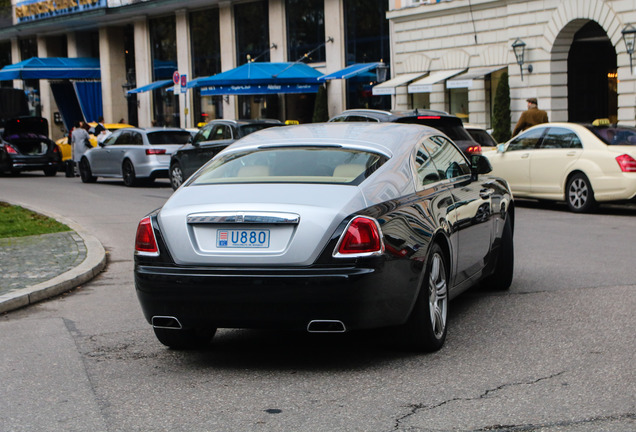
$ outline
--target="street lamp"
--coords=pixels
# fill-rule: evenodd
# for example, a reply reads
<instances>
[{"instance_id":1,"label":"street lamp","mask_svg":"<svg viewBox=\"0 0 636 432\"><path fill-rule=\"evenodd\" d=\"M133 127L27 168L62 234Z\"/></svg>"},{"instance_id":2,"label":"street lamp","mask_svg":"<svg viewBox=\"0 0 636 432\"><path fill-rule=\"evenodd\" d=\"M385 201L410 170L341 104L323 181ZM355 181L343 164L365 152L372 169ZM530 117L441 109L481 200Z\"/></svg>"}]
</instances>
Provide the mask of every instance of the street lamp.
<instances>
[{"instance_id":1,"label":"street lamp","mask_svg":"<svg viewBox=\"0 0 636 432\"><path fill-rule=\"evenodd\" d=\"M515 55L517 64L520 66L521 80L523 80L523 67L524 63L525 51L526 44L518 37L512 44L513 51ZM532 64L527 67L529 73L533 71Z\"/></svg>"},{"instance_id":2,"label":"street lamp","mask_svg":"<svg viewBox=\"0 0 636 432\"><path fill-rule=\"evenodd\" d=\"M379 83L386 81L388 66L381 60L379 65L376 68L376 81Z\"/></svg>"},{"instance_id":3,"label":"street lamp","mask_svg":"<svg viewBox=\"0 0 636 432\"><path fill-rule=\"evenodd\" d=\"M636 29L633 25L629 24L621 31L624 42L625 43L627 52L629 56L630 64L630 71L633 75L633 67L632 58L634 53L636 42Z\"/></svg>"}]
</instances>

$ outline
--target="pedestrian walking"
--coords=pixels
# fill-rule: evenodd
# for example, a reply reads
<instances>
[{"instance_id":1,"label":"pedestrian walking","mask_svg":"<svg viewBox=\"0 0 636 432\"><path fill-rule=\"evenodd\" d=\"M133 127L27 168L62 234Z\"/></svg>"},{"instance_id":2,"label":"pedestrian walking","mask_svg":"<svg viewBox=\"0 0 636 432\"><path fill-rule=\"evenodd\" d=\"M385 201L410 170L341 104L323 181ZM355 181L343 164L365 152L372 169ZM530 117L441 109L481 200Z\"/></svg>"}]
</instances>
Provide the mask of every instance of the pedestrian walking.
<instances>
[{"instance_id":1,"label":"pedestrian walking","mask_svg":"<svg viewBox=\"0 0 636 432\"><path fill-rule=\"evenodd\" d=\"M74 168L74 172L76 176L79 175L78 169L78 165L84 153L90 148L92 148L88 131L89 125L82 121L76 122L75 127L72 133L72 157Z\"/></svg>"},{"instance_id":2,"label":"pedestrian walking","mask_svg":"<svg viewBox=\"0 0 636 432\"><path fill-rule=\"evenodd\" d=\"M526 99L528 109L522 113L513 131L512 137L514 137L520 132L527 129L532 126L539 124L545 123L549 122L547 112L539 109L537 99L533 97Z\"/></svg>"}]
</instances>

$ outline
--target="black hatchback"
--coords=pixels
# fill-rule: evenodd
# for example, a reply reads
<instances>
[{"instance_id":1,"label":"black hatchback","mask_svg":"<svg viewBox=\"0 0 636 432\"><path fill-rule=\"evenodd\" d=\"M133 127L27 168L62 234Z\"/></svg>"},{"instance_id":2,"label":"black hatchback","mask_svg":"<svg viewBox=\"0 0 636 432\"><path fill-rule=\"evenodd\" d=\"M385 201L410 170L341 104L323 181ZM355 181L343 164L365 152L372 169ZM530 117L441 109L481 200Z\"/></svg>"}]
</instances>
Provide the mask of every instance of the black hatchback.
<instances>
[{"instance_id":1,"label":"black hatchback","mask_svg":"<svg viewBox=\"0 0 636 432\"><path fill-rule=\"evenodd\" d=\"M465 128L461 119L442 111L430 110L393 111L392 112L380 110L368 109L353 109L345 111L329 120L329 122L386 122L418 124L432 127L442 132L450 138L466 155L481 154L481 146L471 136Z\"/></svg>"},{"instance_id":2,"label":"black hatchback","mask_svg":"<svg viewBox=\"0 0 636 432\"><path fill-rule=\"evenodd\" d=\"M219 119L211 121L201 128L193 138L192 142L183 146L172 155L170 163L169 176L172 187L176 190L179 186L195 172L218 153L235 141L253 132L275 126L283 126L282 121L271 119L249 120L227 120Z\"/></svg>"},{"instance_id":3,"label":"black hatchback","mask_svg":"<svg viewBox=\"0 0 636 432\"><path fill-rule=\"evenodd\" d=\"M58 146L48 136L48 120L41 117L19 117L6 121L0 142L0 173L7 172L14 174L18 174L23 171L31 171L42 170L46 176L55 176L61 163L61 158Z\"/></svg>"}]
</instances>

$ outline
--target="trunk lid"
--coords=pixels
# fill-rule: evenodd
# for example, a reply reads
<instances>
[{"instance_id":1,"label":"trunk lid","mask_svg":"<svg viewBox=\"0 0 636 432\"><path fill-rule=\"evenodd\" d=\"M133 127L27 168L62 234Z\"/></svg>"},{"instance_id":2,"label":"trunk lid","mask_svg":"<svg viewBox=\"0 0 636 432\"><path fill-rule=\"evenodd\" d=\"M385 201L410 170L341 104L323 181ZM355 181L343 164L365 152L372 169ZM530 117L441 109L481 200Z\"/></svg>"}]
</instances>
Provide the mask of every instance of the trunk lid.
<instances>
[{"instance_id":1,"label":"trunk lid","mask_svg":"<svg viewBox=\"0 0 636 432\"><path fill-rule=\"evenodd\" d=\"M365 207L364 199L357 186L298 184L239 184L233 185L192 186L181 189L163 207L158 217L160 227L171 254L176 263L181 265L304 266L312 264L322 251L335 230L345 217Z\"/></svg>"},{"instance_id":2,"label":"trunk lid","mask_svg":"<svg viewBox=\"0 0 636 432\"><path fill-rule=\"evenodd\" d=\"M30 135L34 137L39 136L48 137L48 120L42 117L18 117L6 121L4 131L4 136L6 140L16 139L17 138Z\"/></svg>"}]
</instances>

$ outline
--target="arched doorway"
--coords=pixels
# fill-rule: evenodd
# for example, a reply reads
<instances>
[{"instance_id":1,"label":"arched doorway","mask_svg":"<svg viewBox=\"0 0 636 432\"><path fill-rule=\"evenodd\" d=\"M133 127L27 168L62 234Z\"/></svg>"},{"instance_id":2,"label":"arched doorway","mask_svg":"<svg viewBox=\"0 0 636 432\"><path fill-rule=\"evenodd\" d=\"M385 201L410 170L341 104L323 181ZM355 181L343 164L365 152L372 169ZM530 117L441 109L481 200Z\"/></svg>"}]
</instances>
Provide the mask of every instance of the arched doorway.
<instances>
[{"instance_id":1,"label":"arched doorway","mask_svg":"<svg viewBox=\"0 0 636 432\"><path fill-rule=\"evenodd\" d=\"M604 29L594 21L590 21L575 33L569 52L567 65L568 75L568 120L572 122L590 122L599 118L609 118L612 123L617 121L618 106L617 85L617 65L616 52Z\"/></svg>"}]
</instances>

